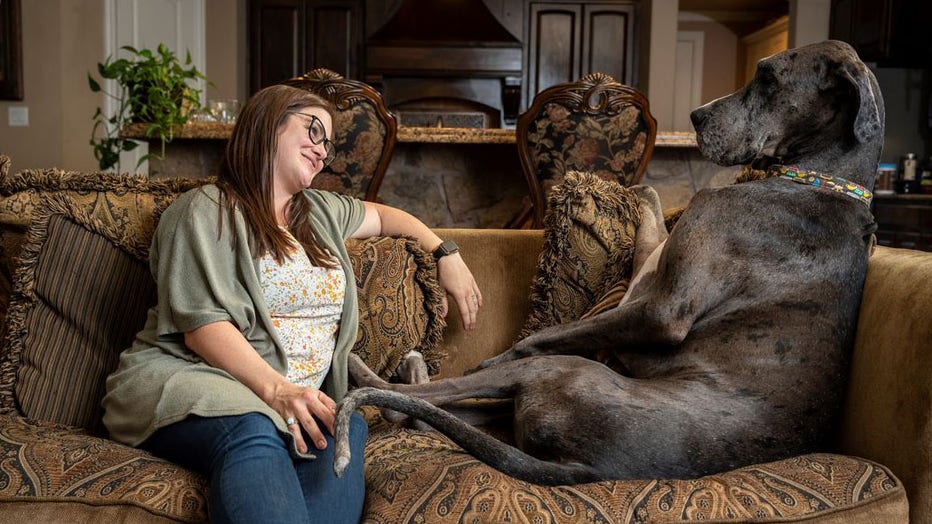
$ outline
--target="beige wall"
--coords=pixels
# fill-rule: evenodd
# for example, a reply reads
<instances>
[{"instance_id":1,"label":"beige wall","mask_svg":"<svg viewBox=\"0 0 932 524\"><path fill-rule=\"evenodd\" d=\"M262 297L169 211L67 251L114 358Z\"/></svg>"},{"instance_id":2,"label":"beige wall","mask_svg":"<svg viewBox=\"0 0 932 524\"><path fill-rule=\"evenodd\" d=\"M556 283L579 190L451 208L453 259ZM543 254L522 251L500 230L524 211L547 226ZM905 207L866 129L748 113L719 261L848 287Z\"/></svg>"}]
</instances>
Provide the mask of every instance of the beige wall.
<instances>
[{"instance_id":1,"label":"beige wall","mask_svg":"<svg viewBox=\"0 0 932 524\"><path fill-rule=\"evenodd\" d=\"M789 7L790 19L788 39L789 47L799 47L807 44L819 42L829 38L830 28L831 0L790 0Z\"/></svg>"},{"instance_id":2,"label":"beige wall","mask_svg":"<svg viewBox=\"0 0 932 524\"><path fill-rule=\"evenodd\" d=\"M208 99L219 99L234 98L244 101L248 92L247 71L248 67L246 50L248 38L246 24L247 0L206 0L206 74L214 85L208 87L207 94Z\"/></svg>"},{"instance_id":3,"label":"beige wall","mask_svg":"<svg viewBox=\"0 0 932 524\"><path fill-rule=\"evenodd\" d=\"M23 101L0 101L0 153L10 156L13 162L12 169L59 167L70 170L92 171L98 167L89 142L93 124L92 117L97 107L103 105L103 96L90 91L87 80L88 71L96 73L96 64L104 59L104 0L29 0L22 3L24 97ZM246 0L206 0L206 72L214 85L208 89L208 98L244 98L246 94ZM9 127L8 108L12 106L26 106L29 111L29 127Z\"/></svg>"},{"instance_id":4,"label":"beige wall","mask_svg":"<svg viewBox=\"0 0 932 524\"><path fill-rule=\"evenodd\" d=\"M704 33L703 66L703 79L701 101L705 103L733 92L737 88L736 81L736 71L738 42L737 35L726 27L716 22L679 22L679 31L699 31Z\"/></svg>"},{"instance_id":5,"label":"beige wall","mask_svg":"<svg viewBox=\"0 0 932 524\"><path fill-rule=\"evenodd\" d=\"M656 118L658 129L663 130L673 129L673 117L675 74L675 56L677 37L677 22L678 0L649 0L642 4L642 12L647 11L646 21L642 26L645 30L646 36L642 35L640 42L647 45L639 52L641 60L647 62L646 68L642 66L641 71L646 71L646 76L642 75L639 82L648 98L652 115Z\"/></svg>"},{"instance_id":6,"label":"beige wall","mask_svg":"<svg viewBox=\"0 0 932 524\"><path fill-rule=\"evenodd\" d=\"M87 71L92 69L102 51L103 11L102 0L44 0L22 2L24 99L20 101L0 101L0 152L12 158L14 170L57 166L84 170L96 167L89 141L92 124L91 118L97 105L97 97L88 89ZM29 127L9 127L7 110L12 106L25 106L29 112Z\"/></svg>"},{"instance_id":7,"label":"beige wall","mask_svg":"<svg viewBox=\"0 0 932 524\"><path fill-rule=\"evenodd\" d=\"M92 117L97 107L103 104L103 98L91 92L86 79L88 72L96 72L96 65L103 53L103 9L101 0L61 0L61 7L61 83L58 87L62 103L61 116L62 157L59 166L67 169L88 170L98 167L89 142L92 127ZM41 155L41 149L35 153Z\"/></svg>"}]
</instances>

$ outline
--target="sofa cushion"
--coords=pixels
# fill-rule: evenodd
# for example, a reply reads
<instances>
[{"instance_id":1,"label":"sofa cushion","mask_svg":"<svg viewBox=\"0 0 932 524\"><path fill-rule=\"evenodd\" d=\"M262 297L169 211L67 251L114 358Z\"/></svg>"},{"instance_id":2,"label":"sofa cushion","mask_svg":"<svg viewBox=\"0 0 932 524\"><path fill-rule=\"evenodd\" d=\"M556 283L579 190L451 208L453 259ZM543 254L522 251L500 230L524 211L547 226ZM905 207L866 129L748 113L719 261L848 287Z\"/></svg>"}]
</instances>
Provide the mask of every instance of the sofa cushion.
<instances>
[{"instance_id":1,"label":"sofa cushion","mask_svg":"<svg viewBox=\"0 0 932 524\"><path fill-rule=\"evenodd\" d=\"M416 240L409 238L377 237L363 240L347 240L347 247L357 283L360 315L358 335L353 351L361 357L371 369L387 380L391 378L401 359L408 351L416 350L423 354L431 375L438 373L443 354L438 347L446 323L441 314L443 291L436 280L436 266L431 256L422 250Z\"/></svg>"},{"instance_id":2,"label":"sofa cushion","mask_svg":"<svg viewBox=\"0 0 932 524\"><path fill-rule=\"evenodd\" d=\"M544 245L531 291L530 312L519 338L523 338L538 330L578 319L609 291L618 285L626 286L631 275L636 231L640 220L637 197L633 191L617 183L606 181L592 174L572 171L550 192L547 215L544 220Z\"/></svg>"},{"instance_id":3,"label":"sofa cushion","mask_svg":"<svg viewBox=\"0 0 932 524\"><path fill-rule=\"evenodd\" d=\"M690 480L651 480L607 481L572 486L544 487L513 479L481 463L436 432L395 430L372 435L367 445L365 465L367 492L363 521L377 523L416 522L444 523L475 522L592 522L617 523L762 520L768 522L906 522L907 511L906 494L899 480L886 468L870 461L840 455L812 454Z\"/></svg>"},{"instance_id":4,"label":"sofa cushion","mask_svg":"<svg viewBox=\"0 0 932 524\"><path fill-rule=\"evenodd\" d=\"M4 457L0 478L0 522L207 522L207 482L202 476L140 450L121 445L105 439L88 436L78 429L46 422L28 421L17 416L0 415L0 456ZM15 515L25 514L26 520L13 520Z\"/></svg>"},{"instance_id":5,"label":"sofa cushion","mask_svg":"<svg viewBox=\"0 0 932 524\"><path fill-rule=\"evenodd\" d=\"M12 287L11 271L9 270L8 255L5 249L4 234L0 232L0 326L2 326ZM0 154L0 181L6 180L11 162L9 157ZM2 224L2 217L0 217L0 224ZM6 228L0 227L1 231Z\"/></svg>"}]
</instances>

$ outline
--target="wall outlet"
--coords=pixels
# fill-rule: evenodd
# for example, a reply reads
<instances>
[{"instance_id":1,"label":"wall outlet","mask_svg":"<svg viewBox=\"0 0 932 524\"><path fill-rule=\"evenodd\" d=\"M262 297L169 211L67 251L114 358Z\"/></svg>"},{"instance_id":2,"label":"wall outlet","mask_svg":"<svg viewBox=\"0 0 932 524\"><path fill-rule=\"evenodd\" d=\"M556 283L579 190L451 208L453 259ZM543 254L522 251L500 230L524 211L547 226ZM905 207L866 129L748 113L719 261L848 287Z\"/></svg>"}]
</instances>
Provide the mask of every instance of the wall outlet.
<instances>
[{"instance_id":1,"label":"wall outlet","mask_svg":"<svg viewBox=\"0 0 932 524\"><path fill-rule=\"evenodd\" d=\"M25 127L29 125L29 118L28 107L24 106L12 106L8 108L8 123L10 127Z\"/></svg>"}]
</instances>

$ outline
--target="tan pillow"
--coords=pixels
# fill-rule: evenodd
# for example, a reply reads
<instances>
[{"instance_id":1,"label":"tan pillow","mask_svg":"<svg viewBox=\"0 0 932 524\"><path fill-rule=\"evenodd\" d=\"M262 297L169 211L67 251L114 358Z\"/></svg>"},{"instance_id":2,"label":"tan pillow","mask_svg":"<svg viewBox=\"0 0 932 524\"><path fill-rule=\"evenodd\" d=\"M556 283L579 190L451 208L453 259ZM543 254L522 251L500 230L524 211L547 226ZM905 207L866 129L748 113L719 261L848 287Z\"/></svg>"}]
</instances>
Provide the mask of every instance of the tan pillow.
<instances>
[{"instance_id":1,"label":"tan pillow","mask_svg":"<svg viewBox=\"0 0 932 524\"><path fill-rule=\"evenodd\" d=\"M358 336L353 351L361 357L371 369L384 378L391 378L402 357L411 349L423 353L431 375L439 373L443 355L438 346L446 323L441 314L443 291L436 279L436 265L431 256L423 251L415 240L410 238L377 237L364 240L347 240L347 247L357 283L360 315Z\"/></svg>"},{"instance_id":2,"label":"tan pillow","mask_svg":"<svg viewBox=\"0 0 932 524\"><path fill-rule=\"evenodd\" d=\"M588 173L569 171L562 183L554 187L548 198L548 211L544 221L544 245L531 291L530 314L518 338L523 338L541 329L579 319L613 288L620 286L626 287L631 275L636 231L640 221L637 196L630 189Z\"/></svg>"}]
</instances>

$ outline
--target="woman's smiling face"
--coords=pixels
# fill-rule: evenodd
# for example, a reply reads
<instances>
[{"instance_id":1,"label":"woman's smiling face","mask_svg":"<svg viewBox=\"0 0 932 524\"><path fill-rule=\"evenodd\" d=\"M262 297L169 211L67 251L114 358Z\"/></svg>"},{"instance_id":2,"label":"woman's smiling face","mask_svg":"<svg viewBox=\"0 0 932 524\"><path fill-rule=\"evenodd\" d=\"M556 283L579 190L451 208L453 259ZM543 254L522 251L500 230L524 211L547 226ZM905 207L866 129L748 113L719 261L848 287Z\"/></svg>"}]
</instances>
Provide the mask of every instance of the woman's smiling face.
<instances>
[{"instance_id":1,"label":"woman's smiling face","mask_svg":"<svg viewBox=\"0 0 932 524\"><path fill-rule=\"evenodd\" d=\"M325 161L328 155L326 139L317 144L313 143L308 130L313 125L322 125L327 139L332 135L332 120L330 115L324 108L308 106L290 114L279 131L273 166L274 191L276 198L289 197L309 187L314 178L325 166Z\"/></svg>"}]
</instances>

